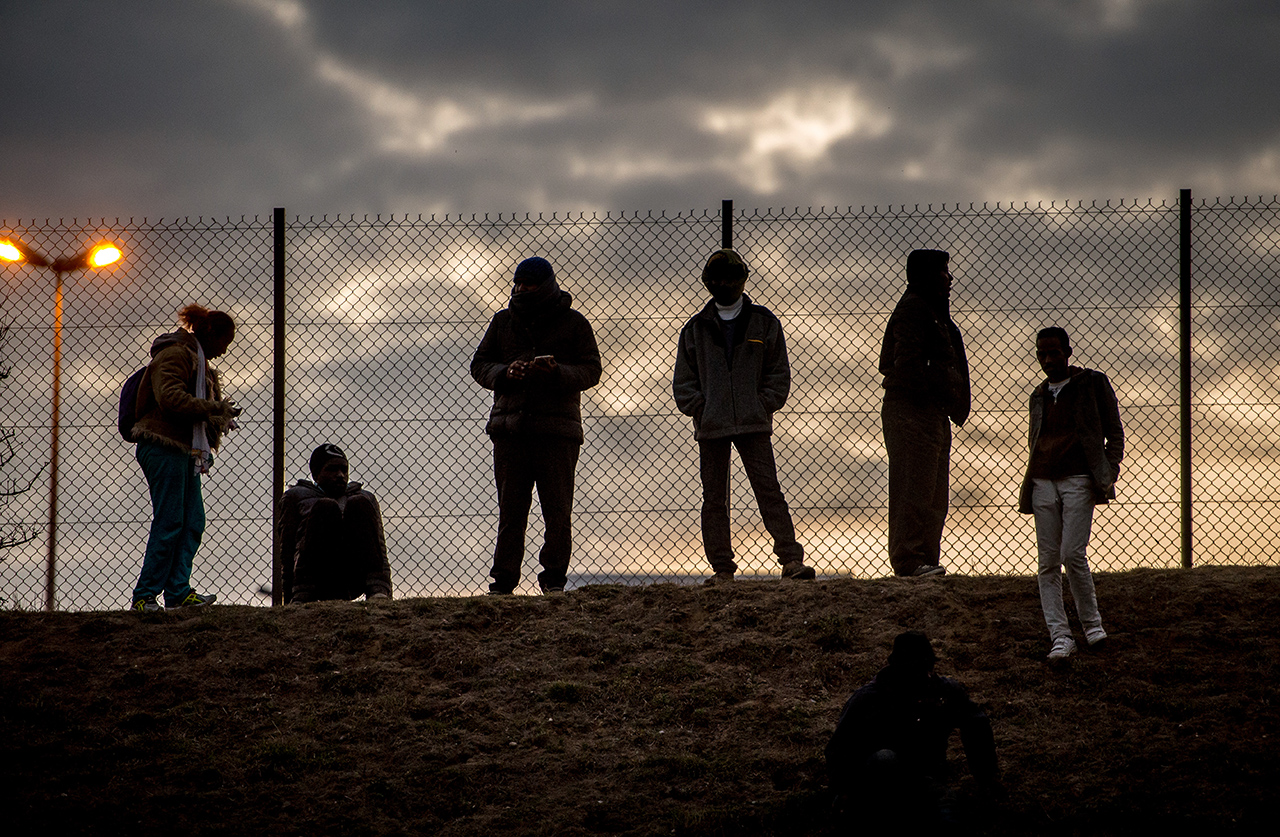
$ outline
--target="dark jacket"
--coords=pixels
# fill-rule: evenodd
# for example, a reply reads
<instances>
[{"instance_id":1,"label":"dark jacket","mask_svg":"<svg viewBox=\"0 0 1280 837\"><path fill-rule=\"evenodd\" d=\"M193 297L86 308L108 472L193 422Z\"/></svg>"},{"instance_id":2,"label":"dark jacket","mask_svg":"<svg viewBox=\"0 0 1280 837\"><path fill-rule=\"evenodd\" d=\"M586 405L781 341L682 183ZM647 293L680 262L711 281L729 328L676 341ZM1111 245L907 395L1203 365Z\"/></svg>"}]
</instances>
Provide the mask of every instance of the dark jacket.
<instances>
[{"instance_id":1,"label":"dark jacket","mask_svg":"<svg viewBox=\"0 0 1280 837\"><path fill-rule=\"evenodd\" d=\"M871 755L882 749L892 750L912 768L937 779L945 763L948 740L952 731L959 729L971 772L980 783L995 782L999 777L993 734L986 713L969 698L966 691L957 681L931 673L924 678L905 678L892 666L887 666L848 700L826 749L827 766L833 789L841 793L853 787Z\"/></svg>"},{"instance_id":2,"label":"dark jacket","mask_svg":"<svg viewBox=\"0 0 1280 837\"><path fill-rule=\"evenodd\" d=\"M284 493L281 502L279 540L281 552L283 597L285 602L293 601L295 590L295 569L298 556L304 545L302 537L310 514L317 502L327 496L314 482L302 479ZM380 558L380 567L368 573L365 579L363 592L370 595L380 593L390 596L392 591L387 550L380 509L372 492L363 489L360 482L350 482L343 497L333 498L343 510L351 497L362 496L371 503L376 515L376 548ZM301 593L310 591L297 590Z\"/></svg>"},{"instance_id":3,"label":"dark jacket","mask_svg":"<svg viewBox=\"0 0 1280 837\"><path fill-rule=\"evenodd\" d=\"M1073 401L1076 406L1074 425L1088 462L1093 483L1095 504L1104 504L1116 497L1115 486L1124 452L1124 435L1116 396L1107 376L1099 371L1072 366L1068 370L1070 383L1066 387L1081 387ZM1031 498L1032 493L1031 462L1039 438L1049 383L1046 378L1032 393L1029 400L1029 442L1028 465L1019 493L1019 512L1026 514L1033 513Z\"/></svg>"},{"instance_id":4,"label":"dark jacket","mask_svg":"<svg viewBox=\"0 0 1280 837\"><path fill-rule=\"evenodd\" d=\"M708 440L752 433L772 433L772 414L785 405L790 390L790 369L782 327L777 317L765 307L753 304L744 296L742 309L735 326L731 368L727 356L724 334L714 302L710 302L684 326L679 336L672 386L674 399L680 412L693 418L696 440Z\"/></svg>"},{"instance_id":5,"label":"dark jacket","mask_svg":"<svg viewBox=\"0 0 1280 837\"><path fill-rule=\"evenodd\" d=\"M971 406L970 372L962 337L949 315L945 302L934 301L909 288L900 299L886 326L879 363L886 393L905 398L923 407L935 406L943 410L957 426L962 426L969 414Z\"/></svg>"},{"instance_id":6,"label":"dark jacket","mask_svg":"<svg viewBox=\"0 0 1280 837\"><path fill-rule=\"evenodd\" d=\"M561 292L561 297L547 313L535 318L517 318L508 307L495 314L473 357L470 368L471 375L481 386L494 391L493 406L485 430L489 435L540 434L576 439L580 445L584 440L581 415L581 392L596 385L602 374L600 353L591 326L584 316L570 307L571 299L567 292ZM512 380L506 377L507 367L515 360L531 361L538 355L553 355L558 367L549 375L531 375L521 380Z\"/></svg>"},{"instance_id":7,"label":"dark jacket","mask_svg":"<svg viewBox=\"0 0 1280 837\"><path fill-rule=\"evenodd\" d=\"M198 341L194 334L183 329L158 336L151 347L151 360L139 385L134 436L186 452L192 451L194 424L199 421L208 421L207 437L211 447L216 450L231 418L232 402L221 400L221 391L216 371L206 365L210 399L195 398Z\"/></svg>"}]
</instances>

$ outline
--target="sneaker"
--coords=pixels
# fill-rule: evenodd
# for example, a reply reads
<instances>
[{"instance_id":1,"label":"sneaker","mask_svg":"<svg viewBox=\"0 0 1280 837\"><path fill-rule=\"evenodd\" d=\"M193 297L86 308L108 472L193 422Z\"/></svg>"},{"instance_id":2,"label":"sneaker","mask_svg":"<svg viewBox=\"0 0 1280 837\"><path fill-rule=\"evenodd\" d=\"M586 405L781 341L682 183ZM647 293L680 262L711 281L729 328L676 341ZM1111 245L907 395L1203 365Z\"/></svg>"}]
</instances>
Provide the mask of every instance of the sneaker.
<instances>
[{"instance_id":1,"label":"sneaker","mask_svg":"<svg viewBox=\"0 0 1280 837\"><path fill-rule=\"evenodd\" d=\"M493 596L511 596L514 594L514 590L497 588L491 586L486 595Z\"/></svg>"},{"instance_id":2,"label":"sneaker","mask_svg":"<svg viewBox=\"0 0 1280 837\"><path fill-rule=\"evenodd\" d=\"M711 587L733 583L735 579L733 571L720 571L715 573L712 577L704 581L704 586Z\"/></svg>"},{"instance_id":3,"label":"sneaker","mask_svg":"<svg viewBox=\"0 0 1280 837\"><path fill-rule=\"evenodd\" d=\"M813 580L816 575L815 570L811 567L807 566L801 561L793 561L784 565L782 569L782 576L784 579L807 580Z\"/></svg>"},{"instance_id":4,"label":"sneaker","mask_svg":"<svg viewBox=\"0 0 1280 837\"><path fill-rule=\"evenodd\" d=\"M1060 637L1054 641L1047 658L1051 662L1057 662L1065 660L1075 653L1077 649L1075 641L1070 637Z\"/></svg>"},{"instance_id":5,"label":"sneaker","mask_svg":"<svg viewBox=\"0 0 1280 837\"><path fill-rule=\"evenodd\" d=\"M135 612L146 614L163 612L164 608L158 602L156 596L152 595L133 601L130 609Z\"/></svg>"},{"instance_id":6,"label":"sneaker","mask_svg":"<svg viewBox=\"0 0 1280 837\"><path fill-rule=\"evenodd\" d=\"M540 585L540 588L543 595L550 595L565 594L565 587L562 585Z\"/></svg>"},{"instance_id":7,"label":"sneaker","mask_svg":"<svg viewBox=\"0 0 1280 837\"><path fill-rule=\"evenodd\" d=\"M1100 627L1086 632L1086 639L1087 645L1090 650L1101 650L1107 647L1109 638L1105 631Z\"/></svg>"},{"instance_id":8,"label":"sneaker","mask_svg":"<svg viewBox=\"0 0 1280 837\"><path fill-rule=\"evenodd\" d=\"M926 564L918 567L910 574L913 577L941 576L946 574L946 569L940 565L930 565Z\"/></svg>"},{"instance_id":9,"label":"sneaker","mask_svg":"<svg viewBox=\"0 0 1280 837\"><path fill-rule=\"evenodd\" d=\"M213 604L217 598L216 594L211 594L205 595L192 591L185 596L179 603L167 605L171 609L197 607L204 607Z\"/></svg>"}]
</instances>

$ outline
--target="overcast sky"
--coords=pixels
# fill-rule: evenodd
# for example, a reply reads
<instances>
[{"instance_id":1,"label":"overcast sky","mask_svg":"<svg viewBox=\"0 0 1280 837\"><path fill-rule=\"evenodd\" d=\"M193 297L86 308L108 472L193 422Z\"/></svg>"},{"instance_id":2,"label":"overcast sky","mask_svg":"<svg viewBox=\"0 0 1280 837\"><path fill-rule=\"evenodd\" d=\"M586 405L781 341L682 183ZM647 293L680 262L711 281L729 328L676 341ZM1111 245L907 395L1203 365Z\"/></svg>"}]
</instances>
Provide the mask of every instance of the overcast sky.
<instances>
[{"instance_id":1,"label":"overcast sky","mask_svg":"<svg viewBox=\"0 0 1280 837\"><path fill-rule=\"evenodd\" d=\"M740 208L1173 197L1185 186L1201 197L1280 193L1280 3L1270 0L791 0L784 2L668 0L360 0L0 0L0 73L7 101L0 122L0 219L255 215L283 205L292 213L478 213L716 209L728 197Z\"/></svg>"}]
</instances>

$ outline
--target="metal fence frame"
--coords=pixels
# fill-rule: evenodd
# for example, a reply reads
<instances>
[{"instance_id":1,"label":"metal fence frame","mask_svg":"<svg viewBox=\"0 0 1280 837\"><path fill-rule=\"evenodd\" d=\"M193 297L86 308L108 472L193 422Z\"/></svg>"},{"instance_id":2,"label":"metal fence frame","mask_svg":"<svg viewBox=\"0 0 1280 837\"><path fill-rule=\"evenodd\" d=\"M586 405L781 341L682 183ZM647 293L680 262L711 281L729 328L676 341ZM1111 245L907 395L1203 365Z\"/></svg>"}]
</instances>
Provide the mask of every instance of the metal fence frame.
<instances>
[{"instance_id":1,"label":"metal fence frame","mask_svg":"<svg viewBox=\"0 0 1280 837\"><path fill-rule=\"evenodd\" d=\"M165 246L154 249L166 251L163 264L140 264L145 258L139 254L132 257L138 271L153 277L153 282L138 298L130 297L126 290L113 295L106 291L94 291L93 304L99 309L121 313L117 325L102 328L113 334L122 330L133 335L145 334L149 328L154 332L164 321L156 319L157 315L166 316L174 301L188 301L198 297L231 299L257 315L242 318L241 331L251 343L256 353L253 367L258 372L255 392L270 393L270 411L261 409L265 404L259 404L258 415L270 415L270 422L257 421L254 450L267 450L266 438L269 434L269 463L265 482L258 474L257 481L266 483L260 490L277 499L284 490L291 456L296 469L299 455L304 457L310 443L300 440L307 435L303 432L291 433L289 413L291 389L291 335L300 347L295 353L302 357L319 345L310 335L334 324L332 320L309 320L298 308L296 293L309 294L307 302L312 304L324 294L307 283L319 284L323 280L312 278L310 271L322 271L327 259L331 261L346 259L355 274L389 264L390 270L403 269L404 256L396 252L396 244L406 240L411 243L447 241L448 246L465 250L468 242L482 241L505 257L512 253L523 251L531 256L540 245L558 249L569 263L569 272L573 273L574 261L572 242L606 235L599 232L601 227L611 225L606 244L596 248L594 267L596 279L607 278L607 271L598 265L618 264L617 260L625 255L627 243L637 241L635 258L642 258L652 253L654 261L668 274L694 276L705 252L719 243L728 247L736 241L743 247L757 274L765 276L766 286L775 297L766 301L781 316L788 331L788 340L795 336L805 337L809 333L803 327L805 318L816 319L826 314L822 311L823 293L842 293L829 290L838 286L838 272L862 258L871 260L858 269L869 275L885 275L885 287L892 288L898 281L895 273L900 273L902 256L914 246L947 246L949 236L956 236L958 231L969 236L972 252L1017 253L1020 259L1026 251L1034 249L1033 244L1019 245L1010 250L1008 241L1015 241L1029 229L1051 228L1055 224L1066 228L1046 235L1045 241L1058 242L1046 246L1064 247L1064 254L1088 253L1092 245L1088 236L1116 235L1119 243L1109 240L1097 246L1103 258L1125 259L1124 248L1131 245L1143 251L1142 273L1151 277L1161 277L1169 266L1177 265L1177 301L1175 317L1177 321L1176 350L1178 375L1177 402L1177 456L1179 463L1177 473L1178 563L1185 567L1193 566L1196 550L1212 554L1227 552L1233 556L1248 551L1254 560L1269 562L1276 560L1270 546L1272 539L1268 533L1273 526L1275 516L1269 513L1274 501L1268 500L1258 486L1269 486L1266 475L1241 483L1239 496L1213 495L1210 502L1221 503L1226 510L1216 516L1229 519L1227 535L1213 534L1214 540L1198 544L1194 536L1197 507L1197 493L1192 489L1197 467L1196 447L1213 448L1220 443L1223 449L1249 451L1260 447L1249 448L1248 440L1239 440L1242 434L1276 411L1276 402L1264 397L1236 405L1229 403L1218 404L1217 396L1196 401L1196 353L1194 325L1198 314L1202 320L1214 320L1220 311L1249 309L1244 321L1249 328L1266 330L1272 326L1278 306L1275 284L1275 254L1280 251L1280 205L1274 197L1269 201L1243 202L1216 200L1195 205L1189 190L1182 190L1176 203L1167 204L1153 201L1094 204L1066 204L1043 206L989 206L908 208L904 207L840 212L839 210L815 212L811 210L756 211L735 216L731 201L723 202L719 213L707 212L675 216L658 215L606 216L554 216L550 218L509 216L431 219L364 218L310 219L296 218L290 223L283 208L276 209L269 224L259 220L193 221L186 219L180 222L150 224L146 221L108 224L51 223L4 226L5 232L0 237L35 238L47 249L65 250L73 246L80 246L89 234L100 235L124 242L127 250L129 241L163 241ZM21 490L31 465L40 459L32 453L48 447L39 434L40 424L26 416L23 421L15 421L14 417L25 410L29 413L40 400L41 384L37 369L45 361L35 348L40 344L39 335L44 329L37 314L42 304L27 296L26 284L34 281L32 268L10 267L8 295L19 298L19 305L6 305L0 316L17 318L2 324L10 336L15 332L21 332L19 344L29 350L30 368L16 379L0 380L1 393L7 401L16 398L19 402L16 412L9 404L4 424L9 426L4 435L7 444L19 446L7 456L0 456L0 468L20 469L25 462L28 472L22 474L12 473L4 475L9 480L5 506L0 504L0 510L9 518L6 522L18 533L35 534L43 530L49 545L45 577L45 608L52 609L58 606L55 592L57 554L53 547L58 524L54 522L43 528L31 514L31 503L21 501L24 494L35 491L40 477L35 476L25 490ZM87 536L81 540L83 552L96 548L120 550L123 544L136 542L140 523L136 516L121 515L118 519L95 513L89 516L80 513L76 526L117 526L120 533L95 539ZM253 500L254 513L238 519L238 524L259 534L246 536L246 543L262 543L261 527L270 526L272 565L269 578L273 581L272 601L278 603L280 599L280 572L278 548L275 542L275 510L268 516L265 502L251 489L248 494ZM501 306L510 265L487 265L482 255L455 255L449 258L458 259L471 274L484 274L493 284L492 292L486 291L481 295L491 311ZM68 425L82 431L77 439L80 445L101 444L102 433L102 403L97 403L91 410L84 406L89 403L84 395L69 407ZM1024 302L1020 308L1015 305L1008 310L989 309L975 314L975 322L1008 315L1010 310L1020 312L1037 312L1041 318L1069 318L1076 312L1084 310L1092 300L1065 298L1040 310ZM577 582L632 580L649 581L667 579L680 581L695 576L700 572L696 565L682 572L666 570L648 570L627 576L615 576L599 563L587 568ZM684 501L670 507L658 506L642 511L650 515L684 516L685 522L675 529L665 530L663 537L696 538L696 521L689 523L689 519L696 517L697 496L687 496ZM857 246L841 242L835 249L842 247L840 259L824 262L816 256L811 262L794 258L797 253L804 256L804 244L822 240L831 230L848 231L850 240L857 239ZM859 298L863 306L847 305L848 311L842 311L865 325L864 331L874 332L873 324L878 321L880 329L892 303L884 290L873 300ZM1249 415L1234 428L1203 421L1196 434L1196 409L1207 404L1229 413L1231 409L1242 410ZM679 427L679 421L673 407L669 406L667 415L642 414L630 415L624 412L608 416L609 420L664 423L663 427ZM655 318L651 329L657 336L650 335L655 345L661 345L661 340L667 340L674 346L673 328L678 331L679 319L674 313ZM1004 427L1012 427L1025 420L1019 413L1025 411L1025 402L1011 397L1003 397L999 410L1008 414L999 419ZM855 509L834 504L804 510L818 516L854 512L864 518L874 518L878 513L874 503ZM668 284L645 290L651 295L644 299L664 298L673 295L692 300L697 296L697 289L689 282L677 288ZM1211 275L1214 285L1214 299L1207 299L1197 305L1193 276L1203 270ZM600 317L605 332L604 337L621 334L624 342L636 340L634 331L626 331L620 323L627 318L611 316ZM118 384L122 377L107 363L90 382L101 391ZM735 489L734 501L735 513L744 512L745 516L735 522L735 526L750 519L754 507L750 497ZM465 394L463 406L472 410L461 419L468 423L473 434L475 424L483 422L483 411L476 412L476 394ZM640 371L654 379L646 384L650 395L658 387L656 382L665 359L657 358ZM222 257L218 237L223 235L238 238L242 243L231 257ZM1025 568L1025 564L1013 561L1002 564L977 564L979 571L1017 571ZM827 561L819 554L816 562L821 573L845 573L849 569L835 561ZM83 334L93 330L92 314L76 319L73 311L70 328ZM1274 370L1268 371L1271 348L1265 341L1274 335L1265 334L1263 347L1258 353L1266 362L1255 373L1274 377ZM25 607L32 605L29 599L0 590L0 595L9 599L9 606ZM1003 526L990 513L979 511L974 519L978 525ZM265 556L260 556L250 563L232 567L230 571L246 572L253 568L260 572ZM610 512L606 506L579 511L579 517L595 515L600 519L608 518ZM10 554L27 548L16 542L0 553L0 567ZM424 321L414 321L411 317L395 323L397 328L410 329L423 326ZM165 282L155 277L167 277L176 273L181 280L161 293L155 289L165 286ZM822 455L815 455L811 464L816 469L829 468L834 460L824 459ZM665 241L664 236L677 241L659 254L652 246L652 241ZM602 338L601 347L608 368L611 354L617 347ZM1138 217L1134 227L1138 232L1121 231L1121 218ZM861 572L868 575L887 568L887 562L881 561L882 567L871 561ZM579 296L576 307L597 305L588 291ZM1246 253L1251 266L1245 271L1238 270L1239 253ZM483 535L476 535L476 539L470 543L472 553L482 552ZM787 271L781 270L778 253L785 248L792 248L787 254ZM754 560L749 567L768 573L768 560ZM119 584L120 571L116 570L114 579L98 582L105 589ZM1230 510L1231 504L1245 504L1251 513L1239 515ZM820 353L811 352L802 363L816 364L821 361ZM1150 565L1138 558L1116 565L1122 567ZM1141 493L1131 488L1123 492L1118 505L1125 506L1125 496L1132 497ZM200 263L203 256L215 256L220 260L213 267ZM1027 388L1033 383L1032 374L1024 371L1020 375ZM633 542L645 543L644 529L637 529ZM819 410L803 421L821 421L824 414ZM625 312L628 298L624 295L614 302ZM957 510L970 508L961 497L952 506ZM1141 307L1141 299L1136 303L1130 298L1119 307ZM269 287L263 279L268 262L272 278ZM434 369L436 380L448 378L444 369ZM594 415L589 407L588 420L604 420L604 414ZM1156 413L1163 408L1157 399L1148 406ZM1225 538L1233 540L1230 550L1223 550L1221 541ZM238 278L231 280L218 280L219 271ZM266 366L269 366L270 387L263 385L262 377L267 374ZM649 546L656 551L662 548L656 540L649 540ZM580 467L579 482L592 479L592 474L584 475ZM491 508L481 516L472 512L471 517L484 516L492 517L495 510ZM994 300L1002 290L984 290ZM482 494L477 484L467 489L477 496ZM862 395L863 406L869 406L872 395ZM339 354L344 347L336 344L327 348ZM1168 307L1152 303L1150 309L1163 311ZM683 317L692 314L694 309L685 304ZM859 420L866 426L868 420L865 408ZM299 439L293 450L288 443L292 436ZM587 273L587 260L578 265L582 273ZM211 516L210 529L223 517ZM473 316L466 324L474 333L475 321ZM453 360L462 351L460 344L454 347ZM1134 295L1140 298L1143 288L1135 285ZM535 537L530 544L530 558L537 545ZM1257 462L1264 463L1267 454L1259 452ZM68 498L68 504L73 505L78 501L78 495ZM858 250L864 241L871 242L868 249ZM50 485L51 494L56 497L58 486ZM403 525L411 527L421 525L410 520ZM483 579L476 578L474 588L479 589ZM290 268L295 266L300 275L290 275ZM477 560L473 555L473 564L483 563L482 554ZM25 444L15 441L24 435L28 437ZM776 298L782 295L783 307L778 307ZM248 478L243 481L251 487L255 479ZM988 266L983 276L991 276L993 272ZM396 490L405 491L409 486L397 485ZM1072 223L1082 225L1080 230L1071 229ZM1106 320L1107 314L1103 313L1094 319ZM78 376L85 378L82 362ZM1088 226L1096 219L1101 219L1096 227ZM691 462L686 467L696 471L696 465ZM129 343L129 339L120 336L119 342ZM1258 466L1252 471L1266 471L1265 467ZM389 381L388 386L392 391L397 384ZM817 474L812 479L821 480L825 475ZM644 250L645 242L649 242L652 249ZM795 272L797 263L801 265L798 277ZM1237 282L1243 283L1238 289L1230 283ZM851 362L852 357L840 359L845 363ZM1087 286L1096 290L1106 285ZM1239 231L1246 228L1253 231L1246 234ZM1174 452L1169 451L1163 455L1170 458ZM1001 339L1012 340L1008 335L1001 335ZM468 591L464 589L453 589L455 593ZM422 261L429 261L430 257L424 254ZM581 276L576 291L582 288ZM672 305L671 311L679 309L679 305ZM355 470L359 471L359 463L353 463ZM451 583L461 584L455 576ZM871 340L878 341L878 334L874 334ZM1081 268L1081 276L1090 270ZM971 347L979 341L969 340ZM796 436L803 437L803 432L797 431ZM1123 324L1116 324L1114 328L1123 328ZM1224 452L1222 461L1229 461ZM1102 222L1113 223L1110 228ZM604 257L598 253L609 251ZM407 295L404 299L418 299ZM960 281L966 279L961 272ZM788 482L784 475L784 488ZM1223 303L1222 299L1235 300ZM687 543L682 548L692 548ZM1132 234L1132 240L1124 238ZM1006 287L1003 293L1011 293ZM673 425L670 418L677 419ZM872 257L866 254L873 250ZM1032 263L1035 257L1028 256ZM687 561L682 566L690 567ZM980 504L971 508L979 509ZM296 364L292 369L296 374Z\"/></svg>"}]
</instances>

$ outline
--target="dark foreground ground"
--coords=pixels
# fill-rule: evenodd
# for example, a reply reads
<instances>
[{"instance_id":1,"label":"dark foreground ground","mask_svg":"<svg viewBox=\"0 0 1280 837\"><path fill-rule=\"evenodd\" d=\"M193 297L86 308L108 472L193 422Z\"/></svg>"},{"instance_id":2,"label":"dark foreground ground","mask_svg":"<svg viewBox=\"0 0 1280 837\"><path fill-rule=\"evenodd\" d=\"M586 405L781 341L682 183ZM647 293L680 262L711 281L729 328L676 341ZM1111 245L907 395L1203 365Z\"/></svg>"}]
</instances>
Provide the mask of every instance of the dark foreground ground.
<instances>
[{"instance_id":1,"label":"dark foreground ground","mask_svg":"<svg viewBox=\"0 0 1280 837\"><path fill-rule=\"evenodd\" d=\"M726 588L589 586L555 598L401 600L380 604L332 603L264 609L237 606L144 618L128 613L0 613L0 829L4 834L633 835L833 834L822 751L845 698L878 670L899 630L921 628L936 640L942 673L960 678L992 717L1010 799L996 809L981 807L957 746L958 809L978 834L1272 834L1280 801L1280 568L1202 568L1099 575L1097 591L1113 648L1051 670L1033 580L1007 577L749 582Z\"/></svg>"}]
</instances>

